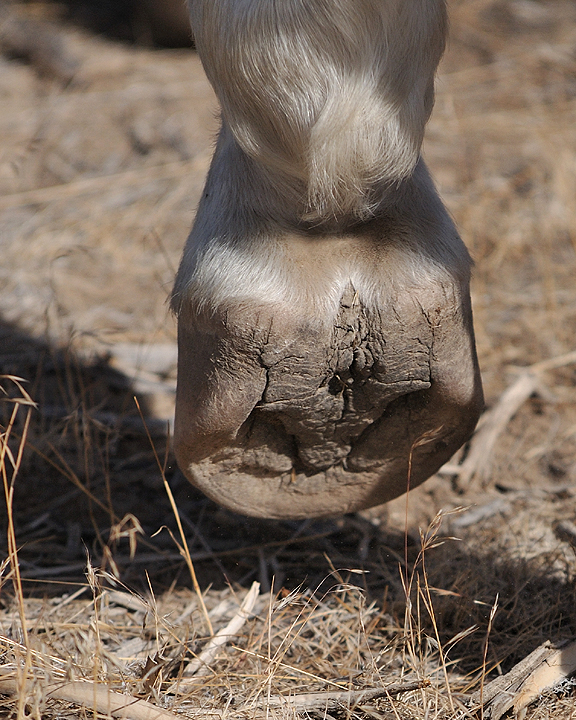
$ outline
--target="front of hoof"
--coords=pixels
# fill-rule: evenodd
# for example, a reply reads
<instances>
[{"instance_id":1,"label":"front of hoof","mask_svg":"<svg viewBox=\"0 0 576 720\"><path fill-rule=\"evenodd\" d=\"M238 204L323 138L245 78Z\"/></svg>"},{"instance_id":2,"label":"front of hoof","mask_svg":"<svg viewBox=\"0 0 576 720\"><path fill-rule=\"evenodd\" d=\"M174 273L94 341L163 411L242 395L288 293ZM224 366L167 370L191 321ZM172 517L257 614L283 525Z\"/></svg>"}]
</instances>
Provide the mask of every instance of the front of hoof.
<instances>
[{"instance_id":1,"label":"front of hoof","mask_svg":"<svg viewBox=\"0 0 576 720\"><path fill-rule=\"evenodd\" d=\"M347 286L341 297L338 312L331 325L280 323L262 313L250 314L230 325L230 317L206 334L181 321L179 381L174 445L180 466L190 481L215 501L241 514L269 518L298 518L334 516L384 503L415 487L439 469L472 433L483 405L467 292L441 291L429 293L401 293L391 297L385 307L368 308L352 285Z\"/></svg>"}]
</instances>

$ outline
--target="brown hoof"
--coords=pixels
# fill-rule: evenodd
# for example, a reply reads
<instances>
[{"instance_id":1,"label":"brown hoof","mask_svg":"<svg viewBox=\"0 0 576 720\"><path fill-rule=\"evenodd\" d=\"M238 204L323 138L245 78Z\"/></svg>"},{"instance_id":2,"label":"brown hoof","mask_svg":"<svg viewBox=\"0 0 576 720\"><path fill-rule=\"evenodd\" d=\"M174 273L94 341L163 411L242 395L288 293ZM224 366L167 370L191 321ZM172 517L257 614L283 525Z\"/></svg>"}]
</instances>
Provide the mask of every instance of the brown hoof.
<instances>
[{"instance_id":1,"label":"brown hoof","mask_svg":"<svg viewBox=\"0 0 576 720\"><path fill-rule=\"evenodd\" d=\"M330 277L349 260L354 249L365 278L377 275L386 291L366 301L367 291L346 282L332 322L320 322L314 304L292 307L239 305L206 321L182 310L179 320L179 370L175 438L178 463L191 482L218 503L245 515L273 518L298 518L328 516L354 511L389 501L432 475L473 432L483 403L473 337L467 283L445 272L422 267L422 278L406 281L408 267L401 267L401 254L378 245L379 255L358 252L358 238L334 241L330 254L316 241L303 241L309 268L319 273L317 262ZM294 238L280 244L281 251L295 255ZM389 280L388 264L392 263L396 280ZM324 293L320 275L316 275L318 293ZM296 285L304 283L301 275L292 279Z\"/></svg>"}]
</instances>

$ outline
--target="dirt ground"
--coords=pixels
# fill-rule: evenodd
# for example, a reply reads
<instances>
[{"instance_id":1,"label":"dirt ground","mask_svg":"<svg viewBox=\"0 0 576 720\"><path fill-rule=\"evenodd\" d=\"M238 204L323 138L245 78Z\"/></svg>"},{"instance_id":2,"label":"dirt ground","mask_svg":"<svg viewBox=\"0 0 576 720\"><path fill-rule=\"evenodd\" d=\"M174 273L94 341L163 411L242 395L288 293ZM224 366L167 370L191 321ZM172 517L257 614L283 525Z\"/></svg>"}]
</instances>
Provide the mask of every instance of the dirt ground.
<instances>
[{"instance_id":1,"label":"dirt ground","mask_svg":"<svg viewBox=\"0 0 576 720\"><path fill-rule=\"evenodd\" d=\"M96 652L67 637L58 645L46 619L54 607L62 627L77 615L90 628L97 602L73 598L73 592L103 593L119 587L180 618L193 600L189 568L177 545L182 542L161 469L172 491L208 612L218 619L218 605L259 580L263 593L282 589L274 626L262 600L242 648L261 648L268 616L270 648L278 650L304 610L312 634L295 636L283 661L300 670L296 683L275 669L273 692L291 693L337 685L344 675L361 688L384 678L425 677L436 688L448 675L455 694L439 694L361 709L334 709L333 717L468 717L472 711L466 699L488 670L487 681L508 670L544 642L576 637L576 355L576 253L576 5L570 0L450 0L451 41L439 72L436 107L428 129L423 153L475 262L472 292L478 348L487 404L484 434L425 485L389 505L356 516L304 523L254 521L222 510L191 488L176 468L167 442L175 385L175 324L166 300L208 168L217 121L217 105L194 50L148 49L100 37L62 21L58 5L11 4L0 19L0 282L0 375L19 377L36 405L26 429L24 405L10 425L14 402L0 402L0 420L14 454L28 431L10 512L1 512L0 562L10 557L10 528L14 529L30 636L43 632L53 657L76 657L71 675L80 678ZM232 696L246 699L271 688L270 664L245 668L231 650L216 668L210 684L201 686L177 712L203 707L227 717ZM22 643L14 570L7 561L0 576L0 652L6 667L14 661L15 642ZM32 18L48 30L55 61L15 52L4 30L16 18ZM527 718L576 718L576 686L568 682L530 707ZM132 692L161 705L175 671L165 669ZM315 637L332 616L346 610L340 653ZM163 640L163 657L195 654L207 629L197 606L196 629L179 655ZM123 600L105 622L138 632L142 622ZM78 715L45 698L33 711L47 717ZM444 513L440 542L422 535L441 509ZM8 401L23 395L16 380L1 380ZM407 605L405 580L412 572L417 602ZM86 556L99 573L97 585L86 580ZM130 658L158 657L144 644ZM2 467L8 486L14 469L4 454ZM24 715L9 699L0 713ZM361 627L365 645L349 640Z\"/></svg>"}]
</instances>

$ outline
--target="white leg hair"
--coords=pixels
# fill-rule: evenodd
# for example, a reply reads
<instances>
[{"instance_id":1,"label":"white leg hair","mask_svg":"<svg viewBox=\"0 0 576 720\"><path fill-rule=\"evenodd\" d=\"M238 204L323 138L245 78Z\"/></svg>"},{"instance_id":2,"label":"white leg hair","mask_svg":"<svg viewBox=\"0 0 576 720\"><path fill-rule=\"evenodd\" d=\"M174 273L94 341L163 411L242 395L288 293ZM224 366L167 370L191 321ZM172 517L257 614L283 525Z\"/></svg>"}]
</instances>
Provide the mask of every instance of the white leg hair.
<instances>
[{"instance_id":1,"label":"white leg hair","mask_svg":"<svg viewBox=\"0 0 576 720\"><path fill-rule=\"evenodd\" d=\"M287 197L291 204L289 221L332 222L339 223L370 217L399 183L411 174L418 159L426 121L432 109L434 74L445 45L446 21L445 0L189 0L195 42L207 74L220 100L223 120L241 149L256 162L268 185L269 215L285 218Z\"/></svg>"},{"instance_id":2,"label":"white leg hair","mask_svg":"<svg viewBox=\"0 0 576 720\"><path fill-rule=\"evenodd\" d=\"M206 188L182 262L173 295L173 307L177 312L185 299L200 309L215 308L230 299L238 301L281 300L292 306L294 292L301 298L307 294L299 278L294 278L274 239L281 230L340 232L369 219L398 211L406 198L419 157L424 128L432 108L434 73L444 48L447 22L444 0L189 0L195 42L208 76L222 105L222 126ZM429 181L419 194L434 218L452 226ZM317 297L317 304L327 310L339 301L341 286L329 277L333 292ZM468 262L464 249L454 245L446 249L459 253L459 262L466 273ZM425 258L414 259L422 274L426 274ZM446 256L438 260L441 266L454 259ZM450 226L439 235L456 233ZM381 276L367 284L382 284Z\"/></svg>"}]
</instances>

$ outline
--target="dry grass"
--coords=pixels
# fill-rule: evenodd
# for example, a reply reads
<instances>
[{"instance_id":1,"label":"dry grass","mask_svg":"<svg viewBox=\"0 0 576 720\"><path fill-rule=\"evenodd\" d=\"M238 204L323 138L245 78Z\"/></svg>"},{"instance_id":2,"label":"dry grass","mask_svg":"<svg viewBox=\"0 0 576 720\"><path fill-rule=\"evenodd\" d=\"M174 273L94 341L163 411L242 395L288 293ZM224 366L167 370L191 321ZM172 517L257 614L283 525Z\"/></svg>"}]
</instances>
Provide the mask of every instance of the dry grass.
<instances>
[{"instance_id":1,"label":"dry grass","mask_svg":"<svg viewBox=\"0 0 576 720\"><path fill-rule=\"evenodd\" d=\"M538 366L535 391L500 423L483 472L472 473L466 483L449 469L402 499L359 516L305 523L252 521L224 511L196 493L176 471L165 439L173 392L174 325L164 303L202 185L215 126L213 98L194 53L128 47L57 24L76 71L70 82L38 76L34 67L0 56L0 243L4 260L0 275L1 466L7 512L1 515L0 690L19 692L0 697L0 713L8 717L85 717L101 690L122 692L170 712L192 717L296 717L383 719L463 718L475 715L473 694L543 643L576 636L576 553L570 529L576 518L576 365ZM576 10L572 0L451 0L452 41L440 72L436 110L428 130L424 153L476 262L473 292L479 351L488 405L497 408L507 388L529 376L517 370L576 350ZM576 718L574 685L568 682L529 708L527 718ZM379 697L352 693L395 684L416 682L416 689ZM237 634L209 655L210 636L235 621ZM261 586L250 620L237 610L255 579ZM209 663L193 678L183 676L195 656ZM42 5L15 3L14 12L43 14ZM117 698L105 694L98 712L107 716ZM91 697L70 702L80 680ZM192 588L191 571L195 574L206 612ZM151 708L141 703L130 710L142 718ZM298 695L300 707L279 699ZM132 397L138 394L143 420ZM434 517L442 507L442 528Z\"/></svg>"}]
</instances>

